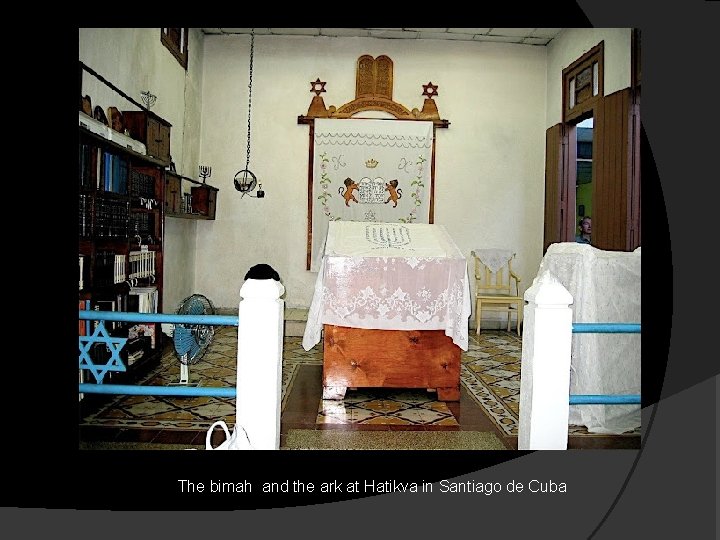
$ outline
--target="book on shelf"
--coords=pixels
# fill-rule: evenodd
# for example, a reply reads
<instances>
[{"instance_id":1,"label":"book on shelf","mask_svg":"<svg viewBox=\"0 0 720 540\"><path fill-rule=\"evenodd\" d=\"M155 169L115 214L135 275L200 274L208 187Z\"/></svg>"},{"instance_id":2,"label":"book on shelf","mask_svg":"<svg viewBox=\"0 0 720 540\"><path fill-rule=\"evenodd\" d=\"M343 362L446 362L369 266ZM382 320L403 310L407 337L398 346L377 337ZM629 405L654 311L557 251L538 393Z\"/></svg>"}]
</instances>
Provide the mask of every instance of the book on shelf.
<instances>
[{"instance_id":1,"label":"book on shelf","mask_svg":"<svg viewBox=\"0 0 720 540\"><path fill-rule=\"evenodd\" d=\"M82 290L84 286L84 255L80 254L79 255L79 290Z\"/></svg>"},{"instance_id":2,"label":"book on shelf","mask_svg":"<svg viewBox=\"0 0 720 540\"><path fill-rule=\"evenodd\" d=\"M158 291L156 286L148 286L146 287L131 287L128 296L128 311L132 311L140 313L157 313L158 301ZM154 349L156 345L156 323L150 323L146 324L138 324L130 327L128 338L130 339L138 337L146 336L150 338L150 346Z\"/></svg>"},{"instance_id":3,"label":"book on shelf","mask_svg":"<svg viewBox=\"0 0 720 540\"><path fill-rule=\"evenodd\" d=\"M138 306L138 310L132 310L141 313L157 313L158 299L158 294L157 287L153 286L149 286L147 287L131 287L129 293L132 296L137 296Z\"/></svg>"}]
</instances>

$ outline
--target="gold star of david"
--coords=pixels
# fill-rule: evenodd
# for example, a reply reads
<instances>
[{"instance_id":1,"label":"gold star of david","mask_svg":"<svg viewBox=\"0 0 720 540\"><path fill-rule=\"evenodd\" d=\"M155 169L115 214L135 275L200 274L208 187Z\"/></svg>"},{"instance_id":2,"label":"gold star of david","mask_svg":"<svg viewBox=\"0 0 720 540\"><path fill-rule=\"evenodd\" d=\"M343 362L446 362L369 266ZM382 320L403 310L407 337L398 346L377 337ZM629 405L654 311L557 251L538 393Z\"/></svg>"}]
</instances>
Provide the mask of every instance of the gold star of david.
<instances>
[{"instance_id":1,"label":"gold star of david","mask_svg":"<svg viewBox=\"0 0 720 540\"><path fill-rule=\"evenodd\" d=\"M322 92L326 92L325 88L326 82L322 82L318 77L315 81L310 83L311 85L311 92L315 92L318 97Z\"/></svg>"},{"instance_id":2,"label":"gold star of david","mask_svg":"<svg viewBox=\"0 0 720 540\"><path fill-rule=\"evenodd\" d=\"M438 95L438 85L434 85L432 84L434 83L430 82L426 85L422 85L424 89L424 91L422 95L424 95L430 98L434 97L434 96Z\"/></svg>"},{"instance_id":3,"label":"gold star of david","mask_svg":"<svg viewBox=\"0 0 720 540\"><path fill-rule=\"evenodd\" d=\"M79 365L80 369L87 369L92 372L99 385L108 371L126 372L126 368L119 355L120 352L127 342L127 338L118 338L112 337L108 334L103 322L101 320L98 325L90 336L79 336ZM96 365L92 360L89 354L92 345L97 343L104 343L111 355L106 364Z\"/></svg>"}]
</instances>

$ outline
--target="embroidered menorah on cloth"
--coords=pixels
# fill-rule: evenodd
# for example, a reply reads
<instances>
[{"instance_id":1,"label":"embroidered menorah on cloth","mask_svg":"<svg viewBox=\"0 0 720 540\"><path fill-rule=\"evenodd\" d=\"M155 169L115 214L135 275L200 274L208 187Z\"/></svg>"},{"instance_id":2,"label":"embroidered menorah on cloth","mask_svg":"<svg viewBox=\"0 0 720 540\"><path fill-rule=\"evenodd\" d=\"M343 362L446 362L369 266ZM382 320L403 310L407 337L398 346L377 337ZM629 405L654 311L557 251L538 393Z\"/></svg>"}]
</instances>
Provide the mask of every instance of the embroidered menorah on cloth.
<instances>
[{"instance_id":1,"label":"embroidered menorah on cloth","mask_svg":"<svg viewBox=\"0 0 720 540\"><path fill-rule=\"evenodd\" d=\"M410 233L408 227L400 225L386 224L367 224L365 231L365 236L367 241L381 248L400 248L411 244Z\"/></svg>"}]
</instances>

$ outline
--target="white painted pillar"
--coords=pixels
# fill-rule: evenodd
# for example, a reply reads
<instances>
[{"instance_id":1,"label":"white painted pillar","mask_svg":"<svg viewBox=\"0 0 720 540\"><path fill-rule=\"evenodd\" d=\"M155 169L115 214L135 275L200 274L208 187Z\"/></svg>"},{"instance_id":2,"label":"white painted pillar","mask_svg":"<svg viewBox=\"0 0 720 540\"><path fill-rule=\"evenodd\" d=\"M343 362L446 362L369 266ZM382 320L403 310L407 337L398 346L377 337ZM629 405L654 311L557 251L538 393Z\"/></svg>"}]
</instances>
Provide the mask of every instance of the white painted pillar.
<instances>
[{"instance_id":1,"label":"white painted pillar","mask_svg":"<svg viewBox=\"0 0 720 540\"><path fill-rule=\"evenodd\" d=\"M284 304L280 296L286 291L280 282L271 279L263 280L248 279L242 286L240 292L238 340L237 372L236 423L245 429L252 449L263 450L277 450L280 446L280 430Z\"/></svg>"},{"instance_id":2,"label":"white painted pillar","mask_svg":"<svg viewBox=\"0 0 720 540\"><path fill-rule=\"evenodd\" d=\"M525 291L524 298L529 304L525 307L521 366L520 413L518 432L518 450L567 450L572 326L572 296L562 284L548 271L534 279L532 286Z\"/></svg>"}]
</instances>

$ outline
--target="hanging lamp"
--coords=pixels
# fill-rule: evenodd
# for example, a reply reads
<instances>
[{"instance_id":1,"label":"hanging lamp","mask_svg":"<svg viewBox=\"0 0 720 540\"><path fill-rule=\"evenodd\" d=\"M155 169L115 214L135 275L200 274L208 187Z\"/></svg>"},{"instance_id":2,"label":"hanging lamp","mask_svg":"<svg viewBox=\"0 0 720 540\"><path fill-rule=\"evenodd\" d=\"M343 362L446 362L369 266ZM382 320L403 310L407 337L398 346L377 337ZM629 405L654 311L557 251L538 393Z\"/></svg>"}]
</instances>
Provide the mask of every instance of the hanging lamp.
<instances>
[{"instance_id":1,"label":"hanging lamp","mask_svg":"<svg viewBox=\"0 0 720 540\"><path fill-rule=\"evenodd\" d=\"M242 197L246 195L259 198L263 198L265 194L262 188L262 184L258 183L256 175L249 169L251 142L251 119L252 97L253 71L254 49L254 27L251 32L250 50L248 96L247 144L246 159L246 163L245 168L236 173L234 179L234 185L236 190L240 192ZM257 194L253 195L252 192L258 186Z\"/></svg>"}]
</instances>

